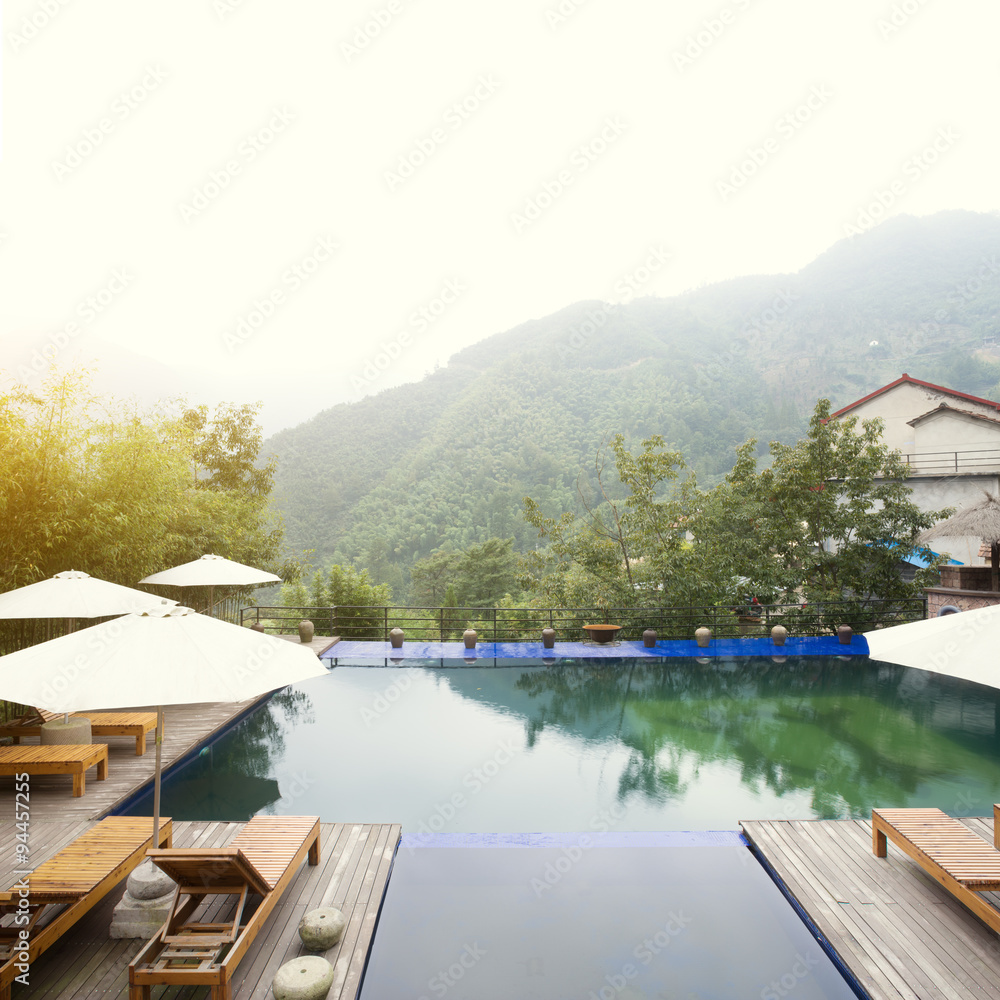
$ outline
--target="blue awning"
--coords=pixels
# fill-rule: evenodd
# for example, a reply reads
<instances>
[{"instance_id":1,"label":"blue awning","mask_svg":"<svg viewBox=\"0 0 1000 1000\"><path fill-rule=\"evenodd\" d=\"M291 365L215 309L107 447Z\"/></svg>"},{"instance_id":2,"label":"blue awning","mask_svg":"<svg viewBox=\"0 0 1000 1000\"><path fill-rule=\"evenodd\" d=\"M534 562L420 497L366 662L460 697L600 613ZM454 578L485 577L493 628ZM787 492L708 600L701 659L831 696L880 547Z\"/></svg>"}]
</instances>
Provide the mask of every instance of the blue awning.
<instances>
[{"instance_id":1,"label":"blue awning","mask_svg":"<svg viewBox=\"0 0 1000 1000\"><path fill-rule=\"evenodd\" d=\"M905 562L920 568L927 568L934 559L938 558L939 554L930 550L916 548L911 550L908 554L901 554L899 557L900 561ZM949 558L942 565L965 565L962 562L953 558ZM930 551L931 559L929 560L922 555L923 551ZM895 547L901 548L897 542Z\"/></svg>"},{"instance_id":2,"label":"blue awning","mask_svg":"<svg viewBox=\"0 0 1000 1000\"><path fill-rule=\"evenodd\" d=\"M908 554L900 557L902 561L921 568L926 568L930 565L932 561L938 557L938 553L931 552L931 560L926 559L921 553L925 550L915 549ZM953 558L949 558L942 565L964 565L962 562Z\"/></svg>"}]
</instances>

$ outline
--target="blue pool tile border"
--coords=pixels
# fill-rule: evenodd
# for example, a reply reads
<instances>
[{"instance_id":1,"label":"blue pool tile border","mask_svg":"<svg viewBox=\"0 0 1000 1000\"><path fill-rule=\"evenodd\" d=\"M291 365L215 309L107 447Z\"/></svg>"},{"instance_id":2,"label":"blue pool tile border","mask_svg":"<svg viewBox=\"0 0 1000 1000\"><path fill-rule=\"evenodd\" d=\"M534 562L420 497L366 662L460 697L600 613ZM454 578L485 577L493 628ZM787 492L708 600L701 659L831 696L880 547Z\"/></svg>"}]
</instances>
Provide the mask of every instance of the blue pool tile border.
<instances>
[{"instance_id":1,"label":"blue pool tile border","mask_svg":"<svg viewBox=\"0 0 1000 1000\"><path fill-rule=\"evenodd\" d=\"M748 847L749 843L739 831L585 832L478 833L447 832L437 833L407 833L403 831L399 848L489 849L512 848L536 849L580 847L593 848L725 847Z\"/></svg>"},{"instance_id":2,"label":"blue pool tile border","mask_svg":"<svg viewBox=\"0 0 1000 1000\"><path fill-rule=\"evenodd\" d=\"M743 656L867 656L869 651L864 635L853 636L849 644L841 643L837 636L788 638L783 646L776 646L769 637L713 639L707 647L700 647L695 640L664 640L647 649L641 641L627 640L605 645L577 642L556 642L554 649L545 649L540 641L524 642L478 643L474 650L466 650L462 642L404 642L402 649L393 649L388 642L352 640L342 640L323 652L323 659L340 660L355 659L404 663L408 660L446 659L471 661L514 660L617 659L624 658L657 659L679 657L702 657L713 658Z\"/></svg>"}]
</instances>

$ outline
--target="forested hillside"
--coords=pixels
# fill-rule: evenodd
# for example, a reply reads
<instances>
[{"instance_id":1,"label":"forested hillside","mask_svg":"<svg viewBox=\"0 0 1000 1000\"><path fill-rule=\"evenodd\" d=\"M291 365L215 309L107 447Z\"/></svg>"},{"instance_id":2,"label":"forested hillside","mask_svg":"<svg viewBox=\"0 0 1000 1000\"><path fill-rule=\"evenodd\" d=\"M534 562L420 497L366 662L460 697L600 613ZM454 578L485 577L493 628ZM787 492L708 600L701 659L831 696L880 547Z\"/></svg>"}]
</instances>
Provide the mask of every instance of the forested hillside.
<instances>
[{"instance_id":1,"label":"forested hillside","mask_svg":"<svg viewBox=\"0 0 1000 1000\"><path fill-rule=\"evenodd\" d=\"M735 447L746 439L794 441L802 435L815 400L827 395L835 409L907 372L913 376L982 395L997 395L1000 370L992 339L1000 330L1000 217L951 211L927 218L902 217L835 246L797 274L740 278L669 299L643 298L623 306L587 301L489 338L455 355L448 365L419 382L324 411L306 423L273 436L264 448L279 457L275 493L293 550L313 549L315 565L356 562L405 600L412 562L444 546L458 550L491 537L514 537L516 549L533 549L537 533L520 516L521 497L532 495L548 517L579 508L578 483L587 502L595 496L595 455L608 435L619 432L635 443L654 433L682 452L704 486L717 482L733 465Z\"/></svg>"}]
</instances>

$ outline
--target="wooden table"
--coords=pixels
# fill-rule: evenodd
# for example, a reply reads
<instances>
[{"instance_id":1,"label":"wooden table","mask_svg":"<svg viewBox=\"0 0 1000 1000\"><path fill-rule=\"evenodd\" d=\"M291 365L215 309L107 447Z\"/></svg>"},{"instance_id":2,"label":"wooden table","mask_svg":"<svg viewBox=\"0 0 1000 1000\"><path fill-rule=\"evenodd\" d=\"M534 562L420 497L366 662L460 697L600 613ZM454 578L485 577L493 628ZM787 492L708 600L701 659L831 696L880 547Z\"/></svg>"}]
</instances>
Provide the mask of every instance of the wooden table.
<instances>
[{"instance_id":1,"label":"wooden table","mask_svg":"<svg viewBox=\"0 0 1000 1000\"><path fill-rule=\"evenodd\" d=\"M73 797L82 797L85 792L85 773L92 766L97 765L97 780L106 780L108 771L108 748L106 744L67 744L61 745L0 747L0 775L35 774L71 774L73 778Z\"/></svg>"}]
</instances>

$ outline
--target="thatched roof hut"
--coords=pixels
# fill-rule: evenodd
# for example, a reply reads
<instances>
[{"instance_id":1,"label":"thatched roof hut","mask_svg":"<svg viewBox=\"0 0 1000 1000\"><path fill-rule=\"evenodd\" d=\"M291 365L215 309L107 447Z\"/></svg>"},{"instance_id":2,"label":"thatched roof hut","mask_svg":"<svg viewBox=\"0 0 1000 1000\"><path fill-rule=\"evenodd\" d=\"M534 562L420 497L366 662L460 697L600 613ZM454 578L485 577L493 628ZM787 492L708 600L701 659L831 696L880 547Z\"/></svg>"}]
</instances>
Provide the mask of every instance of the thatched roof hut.
<instances>
[{"instance_id":1,"label":"thatched roof hut","mask_svg":"<svg viewBox=\"0 0 1000 1000\"><path fill-rule=\"evenodd\" d=\"M985 543L990 544L992 575L991 590L1000 592L1000 497L983 490L983 499L960 510L951 517L935 525L918 535L917 540L922 544L927 544L931 538L942 536L969 536L978 537Z\"/></svg>"}]
</instances>

